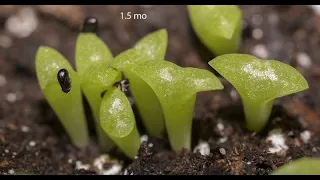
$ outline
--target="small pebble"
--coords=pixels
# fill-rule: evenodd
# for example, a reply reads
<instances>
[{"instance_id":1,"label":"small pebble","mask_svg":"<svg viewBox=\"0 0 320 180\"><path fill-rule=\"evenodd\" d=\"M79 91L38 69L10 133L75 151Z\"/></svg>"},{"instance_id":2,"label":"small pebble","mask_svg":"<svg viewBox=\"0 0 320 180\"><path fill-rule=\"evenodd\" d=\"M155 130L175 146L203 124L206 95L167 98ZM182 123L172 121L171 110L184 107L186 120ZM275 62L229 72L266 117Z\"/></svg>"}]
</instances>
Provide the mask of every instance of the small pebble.
<instances>
[{"instance_id":1,"label":"small pebble","mask_svg":"<svg viewBox=\"0 0 320 180\"><path fill-rule=\"evenodd\" d=\"M80 161L76 161L76 165L75 169L78 170L82 169L87 170L89 170L90 166L89 164L84 164Z\"/></svg>"},{"instance_id":2,"label":"small pebble","mask_svg":"<svg viewBox=\"0 0 320 180\"><path fill-rule=\"evenodd\" d=\"M68 159L68 163L70 164L74 161L72 159Z\"/></svg>"},{"instance_id":3,"label":"small pebble","mask_svg":"<svg viewBox=\"0 0 320 180\"><path fill-rule=\"evenodd\" d=\"M5 86L7 82L5 76L0 74L0 87L1 87Z\"/></svg>"},{"instance_id":4,"label":"small pebble","mask_svg":"<svg viewBox=\"0 0 320 180\"><path fill-rule=\"evenodd\" d=\"M219 139L218 142L221 143L225 143L228 139L228 137L223 137Z\"/></svg>"},{"instance_id":5,"label":"small pebble","mask_svg":"<svg viewBox=\"0 0 320 180\"><path fill-rule=\"evenodd\" d=\"M4 150L5 153L9 153L9 150L7 149Z\"/></svg>"},{"instance_id":6,"label":"small pebble","mask_svg":"<svg viewBox=\"0 0 320 180\"><path fill-rule=\"evenodd\" d=\"M7 172L10 174L14 174L15 173L13 169L11 169Z\"/></svg>"},{"instance_id":7,"label":"small pebble","mask_svg":"<svg viewBox=\"0 0 320 180\"><path fill-rule=\"evenodd\" d=\"M250 160L248 163L247 161L247 165L250 165L251 164Z\"/></svg>"},{"instance_id":8,"label":"small pebble","mask_svg":"<svg viewBox=\"0 0 320 180\"><path fill-rule=\"evenodd\" d=\"M310 141L311 135L310 131L304 131L300 133L300 137L301 139L304 143L308 143L309 139Z\"/></svg>"},{"instance_id":9,"label":"small pebble","mask_svg":"<svg viewBox=\"0 0 320 180\"><path fill-rule=\"evenodd\" d=\"M313 147L315 148L312 148L312 152L317 152L317 148Z\"/></svg>"},{"instance_id":10,"label":"small pebble","mask_svg":"<svg viewBox=\"0 0 320 180\"><path fill-rule=\"evenodd\" d=\"M272 145L273 146L268 149L269 153L280 153L281 151L285 151L289 149L290 148L286 145L284 136L280 133L276 133L272 134L267 137L267 141L271 141Z\"/></svg>"},{"instance_id":11,"label":"small pebble","mask_svg":"<svg viewBox=\"0 0 320 180\"><path fill-rule=\"evenodd\" d=\"M258 57L263 59L267 59L269 55L269 54L268 50L266 46L262 44L259 44L255 46L254 47L252 51L252 54Z\"/></svg>"},{"instance_id":12,"label":"small pebble","mask_svg":"<svg viewBox=\"0 0 320 180\"><path fill-rule=\"evenodd\" d=\"M226 155L226 150L223 148L219 148L219 152L223 155Z\"/></svg>"},{"instance_id":13,"label":"small pebble","mask_svg":"<svg viewBox=\"0 0 320 180\"><path fill-rule=\"evenodd\" d=\"M28 130L30 130L28 126L21 126L21 131L26 133L30 131Z\"/></svg>"},{"instance_id":14,"label":"small pebble","mask_svg":"<svg viewBox=\"0 0 320 180\"><path fill-rule=\"evenodd\" d=\"M194 153L199 152L201 155L206 156L210 154L210 147L208 143L206 142L200 142L194 149L193 153L194 151Z\"/></svg>"},{"instance_id":15,"label":"small pebble","mask_svg":"<svg viewBox=\"0 0 320 180\"><path fill-rule=\"evenodd\" d=\"M13 152L12 155L16 156L18 154L15 152Z\"/></svg>"},{"instance_id":16,"label":"small pebble","mask_svg":"<svg viewBox=\"0 0 320 180\"><path fill-rule=\"evenodd\" d=\"M140 142L142 143L143 142L147 142L148 140L148 136L146 135L142 135L140 138Z\"/></svg>"},{"instance_id":17,"label":"small pebble","mask_svg":"<svg viewBox=\"0 0 320 180\"><path fill-rule=\"evenodd\" d=\"M16 15L14 15L9 17L5 23L5 27L7 31L11 33L13 35L19 38L25 38L31 35L37 27L38 25L38 20L37 16L35 12L32 8L29 7L21 9Z\"/></svg>"},{"instance_id":18,"label":"small pebble","mask_svg":"<svg viewBox=\"0 0 320 180\"><path fill-rule=\"evenodd\" d=\"M138 159L138 156L135 156L134 159Z\"/></svg>"},{"instance_id":19,"label":"small pebble","mask_svg":"<svg viewBox=\"0 0 320 180\"><path fill-rule=\"evenodd\" d=\"M10 94L9 92L6 96L6 100L9 102L14 103L17 99L17 97L15 93L10 92Z\"/></svg>"},{"instance_id":20,"label":"small pebble","mask_svg":"<svg viewBox=\"0 0 320 180\"><path fill-rule=\"evenodd\" d=\"M32 141L30 141L29 143L29 147L30 146L32 147L36 145L36 142Z\"/></svg>"},{"instance_id":21,"label":"small pebble","mask_svg":"<svg viewBox=\"0 0 320 180\"><path fill-rule=\"evenodd\" d=\"M224 125L223 124L219 122L217 125L217 129L220 131L223 131L224 129Z\"/></svg>"},{"instance_id":22,"label":"small pebble","mask_svg":"<svg viewBox=\"0 0 320 180\"><path fill-rule=\"evenodd\" d=\"M309 55L305 53L301 52L297 54L297 61L299 64L301 66L305 68L310 68L312 65L313 64Z\"/></svg>"},{"instance_id":23,"label":"small pebble","mask_svg":"<svg viewBox=\"0 0 320 180\"><path fill-rule=\"evenodd\" d=\"M253 30L252 33L252 37L257 40L260 40L263 36L263 31L259 28L257 28Z\"/></svg>"},{"instance_id":24,"label":"small pebble","mask_svg":"<svg viewBox=\"0 0 320 180\"><path fill-rule=\"evenodd\" d=\"M151 144L150 142L148 145L149 148L152 148L153 146L152 142Z\"/></svg>"}]
</instances>

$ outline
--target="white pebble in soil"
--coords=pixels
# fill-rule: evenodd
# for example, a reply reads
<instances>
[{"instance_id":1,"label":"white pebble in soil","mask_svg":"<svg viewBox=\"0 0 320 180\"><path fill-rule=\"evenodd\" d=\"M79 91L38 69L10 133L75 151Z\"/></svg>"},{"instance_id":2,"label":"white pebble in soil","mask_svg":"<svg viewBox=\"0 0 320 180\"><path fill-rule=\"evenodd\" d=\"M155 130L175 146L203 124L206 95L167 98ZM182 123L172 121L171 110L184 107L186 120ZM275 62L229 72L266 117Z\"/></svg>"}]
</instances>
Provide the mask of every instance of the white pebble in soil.
<instances>
[{"instance_id":1,"label":"white pebble in soil","mask_svg":"<svg viewBox=\"0 0 320 180\"><path fill-rule=\"evenodd\" d=\"M219 130L220 132L224 130L224 126L220 121L217 125L218 132Z\"/></svg>"},{"instance_id":2,"label":"white pebble in soil","mask_svg":"<svg viewBox=\"0 0 320 180\"><path fill-rule=\"evenodd\" d=\"M14 174L15 173L13 169L11 169L7 172L10 174Z\"/></svg>"},{"instance_id":3,"label":"white pebble in soil","mask_svg":"<svg viewBox=\"0 0 320 180\"><path fill-rule=\"evenodd\" d=\"M269 52L266 46L262 44L257 44L259 45L254 46L252 52L252 54L258 57L263 59L267 59L269 55Z\"/></svg>"},{"instance_id":4,"label":"white pebble in soil","mask_svg":"<svg viewBox=\"0 0 320 180\"><path fill-rule=\"evenodd\" d=\"M38 25L38 18L35 12L32 8L28 7L26 8L22 8L17 14L10 17L9 17L5 23L5 27L8 32L9 32L13 35L19 38L25 38L31 35L37 27Z\"/></svg>"},{"instance_id":5,"label":"white pebble in soil","mask_svg":"<svg viewBox=\"0 0 320 180\"><path fill-rule=\"evenodd\" d=\"M100 155L99 157L94 160L93 165L97 170L97 173L101 175L117 175L121 172L122 168L122 164L117 160L115 160L111 159L109 155ZM112 166L107 169L104 169L104 164L107 164L105 163L112 164Z\"/></svg>"},{"instance_id":6,"label":"white pebble in soil","mask_svg":"<svg viewBox=\"0 0 320 180\"><path fill-rule=\"evenodd\" d=\"M268 149L269 154L270 153L279 153L284 150L284 151L288 150L288 146L285 144L285 140L284 136L280 133L274 133L267 137L267 141L271 141L272 145L273 146Z\"/></svg>"},{"instance_id":7,"label":"white pebble in soil","mask_svg":"<svg viewBox=\"0 0 320 180\"><path fill-rule=\"evenodd\" d=\"M252 33L252 37L257 40L260 40L263 36L263 31L259 28L257 28L253 30Z\"/></svg>"},{"instance_id":8,"label":"white pebble in soil","mask_svg":"<svg viewBox=\"0 0 320 180\"><path fill-rule=\"evenodd\" d=\"M76 165L75 169L78 170L84 169L85 170L89 170L90 168L90 164L84 164L80 161L76 161Z\"/></svg>"},{"instance_id":9,"label":"white pebble in soil","mask_svg":"<svg viewBox=\"0 0 320 180\"><path fill-rule=\"evenodd\" d=\"M21 131L25 133L29 132L30 130L31 129L27 126L23 126L25 125L21 126Z\"/></svg>"},{"instance_id":10,"label":"white pebble in soil","mask_svg":"<svg viewBox=\"0 0 320 180\"><path fill-rule=\"evenodd\" d=\"M219 143L221 144L227 142L228 138L229 137L223 137L219 139L218 142Z\"/></svg>"},{"instance_id":11,"label":"white pebble in soil","mask_svg":"<svg viewBox=\"0 0 320 180\"><path fill-rule=\"evenodd\" d=\"M226 150L223 148L219 148L219 152L223 155L226 155Z\"/></svg>"},{"instance_id":12,"label":"white pebble in soil","mask_svg":"<svg viewBox=\"0 0 320 180\"><path fill-rule=\"evenodd\" d=\"M147 142L148 140L148 136L146 135L142 135L140 138L140 142L142 143L143 142Z\"/></svg>"},{"instance_id":13,"label":"white pebble in soil","mask_svg":"<svg viewBox=\"0 0 320 180\"><path fill-rule=\"evenodd\" d=\"M311 135L310 131L306 131L308 130L301 132L300 135L301 140L305 143L308 143L311 137Z\"/></svg>"},{"instance_id":14,"label":"white pebble in soil","mask_svg":"<svg viewBox=\"0 0 320 180\"><path fill-rule=\"evenodd\" d=\"M297 63L302 67L306 68L310 68L312 65L313 64L311 59L309 55L308 54L303 52L299 52L297 55Z\"/></svg>"},{"instance_id":15,"label":"white pebble in soil","mask_svg":"<svg viewBox=\"0 0 320 180\"><path fill-rule=\"evenodd\" d=\"M13 103L17 100L17 96L16 93L13 93L11 92L6 95L6 100L11 103Z\"/></svg>"},{"instance_id":16,"label":"white pebble in soil","mask_svg":"<svg viewBox=\"0 0 320 180\"><path fill-rule=\"evenodd\" d=\"M195 147L193 152L196 153L196 152L200 152L200 154L204 156L208 156L210 153L210 147L208 143L204 141L205 142L201 142Z\"/></svg>"},{"instance_id":17,"label":"white pebble in soil","mask_svg":"<svg viewBox=\"0 0 320 180\"><path fill-rule=\"evenodd\" d=\"M29 144L29 146L34 147L36 144L36 142L32 141L30 141Z\"/></svg>"}]
</instances>

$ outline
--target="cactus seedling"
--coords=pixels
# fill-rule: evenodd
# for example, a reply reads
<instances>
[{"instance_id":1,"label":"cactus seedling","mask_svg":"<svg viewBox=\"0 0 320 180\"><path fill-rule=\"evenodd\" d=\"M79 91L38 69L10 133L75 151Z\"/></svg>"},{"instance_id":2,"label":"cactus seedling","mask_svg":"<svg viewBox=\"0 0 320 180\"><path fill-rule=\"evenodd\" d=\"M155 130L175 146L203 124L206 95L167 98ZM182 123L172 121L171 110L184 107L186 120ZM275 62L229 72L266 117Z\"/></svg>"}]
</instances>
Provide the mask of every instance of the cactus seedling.
<instances>
[{"instance_id":1,"label":"cactus seedling","mask_svg":"<svg viewBox=\"0 0 320 180\"><path fill-rule=\"evenodd\" d=\"M163 137L165 131L165 127L164 120L162 112L161 107L157 98L150 86L140 79L131 78L131 74L125 74L130 82L130 89L135 101L139 113L148 134L159 138ZM137 42L132 49L125 51L117 56L113 62L112 67L122 70L129 69L133 66L146 61L158 61L164 59L167 46L167 39L168 35L166 29L161 29L147 35Z\"/></svg>"},{"instance_id":2,"label":"cactus seedling","mask_svg":"<svg viewBox=\"0 0 320 180\"><path fill-rule=\"evenodd\" d=\"M233 85L237 90L241 96L244 108L244 111L247 123L247 128L252 131L261 131L266 124L270 116L273 104L275 99L281 97L302 91L308 88L308 84L304 77L294 68L282 62L274 60L262 60L254 56L243 54L225 54L217 57L209 62L209 65L213 68Z\"/></svg>"},{"instance_id":3,"label":"cactus seedling","mask_svg":"<svg viewBox=\"0 0 320 180\"><path fill-rule=\"evenodd\" d=\"M113 59L113 56L111 52L104 42L94 33L97 29L97 20L94 18L87 18L84 24L83 32L79 34L76 43L75 54L75 58L76 68L79 75L82 90L89 104L94 117L97 135L99 144L102 151L107 152L114 146L113 142L111 140L100 127L99 120L100 113L99 112L101 100L101 93L113 85L114 81L120 80L120 73L112 69L108 68Z\"/></svg>"},{"instance_id":4,"label":"cactus seedling","mask_svg":"<svg viewBox=\"0 0 320 180\"><path fill-rule=\"evenodd\" d=\"M223 89L223 87L219 80L210 72L205 70L194 68L182 68L168 61L161 60L159 61L145 61L130 69L124 69L125 76L131 77L130 82L144 81L152 89L160 103L164 118L171 146L176 151L180 151L182 148L191 149L191 130L193 115L194 105L196 98L196 92ZM144 97L146 102L149 97ZM156 101L154 98L150 100Z\"/></svg>"},{"instance_id":5,"label":"cactus seedling","mask_svg":"<svg viewBox=\"0 0 320 180\"><path fill-rule=\"evenodd\" d=\"M191 23L194 30L197 35L204 45L216 55L220 55L228 53L235 53L239 48L241 37L242 13L239 7L234 5L188 5L188 10Z\"/></svg>"},{"instance_id":6,"label":"cactus seedling","mask_svg":"<svg viewBox=\"0 0 320 180\"><path fill-rule=\"evenodd\" d=\"M39 84L41 89L44 94L46 99L58 117L61 123L67 132L73 144L79 147L87 146L88 142L88 135L87 126L85 118L84 111L82 104L82 99L78 74L75 72L67 60L59 53L55 50L51 48L47 47L40 47L37 52L35 66L36 64L36 72Z\"/></svg>"}]
</instances>

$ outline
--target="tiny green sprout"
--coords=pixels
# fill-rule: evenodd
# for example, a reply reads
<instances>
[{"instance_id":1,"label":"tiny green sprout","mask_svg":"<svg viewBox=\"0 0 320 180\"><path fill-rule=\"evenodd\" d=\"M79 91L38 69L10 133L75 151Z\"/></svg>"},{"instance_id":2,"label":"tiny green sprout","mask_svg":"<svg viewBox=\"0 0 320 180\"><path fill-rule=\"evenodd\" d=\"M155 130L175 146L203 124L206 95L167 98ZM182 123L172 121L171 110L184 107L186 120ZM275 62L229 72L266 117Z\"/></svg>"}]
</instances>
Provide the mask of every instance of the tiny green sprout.
<instances>
[{"instance_id":1,"label":"tiny green sprout","mask_svg":"<svg viewBox=\"0 0 320 180\"><path fill-rule=\"evenodd\" d=\"M84 94L87 99L94 117L98 139L99 144L102 151L107 152L114 146L114 144L101 128L100 124L99 115L100 105L102 98L101 93L110 88L113 84L115 82L120 80L120 73L112 68L108 68L113 59L112 53L106 45L96 34L88 32L79 34L77 39L75 53L76 66L79 76L82 90ZM90 27L91 30L94 27Z\"/></svg>"},{"instance_id":2,"label":"tiny green sprout","mask_svg":"<svg viewBox=\"0 0 320 180\"><path fill-rule=\"evenodd\" d=\"M288 163L281 166L270 175L320 175L320 158L313 158L307 157L305 158L300 158Z\"/></svg>"},{"instance_id":3,"label":"tiny green sprout","mask_svg":"<svg viewBox=\"0 0 320 180\"><path fill-rule=\"evenodd\" d=\"M35 62L37 78L41 89L47 101L58 117L61 123L70 137L73 144L79 147L83 147L87 145L89 141L86 121L84 111L82 104L82 99L78 74L74 71L72 67L66 59L60 53L53 49L49 47L43 47L43 46L38 49L36 56L36 62Z\"/></svg>"},{"instance_id":4,"label":"tiny green sprout","mask_svg":"<svg viewBox=\"0 0 320 180\"><path fill-rule=\"evenodd\" d=\"M217 57L209 62L209 65L231 83L237 90L241 96L244 108L244 111L247 123L247 127L249 130L258 132L262 130L266 124L270 116L273 104L275 99L281 97L302 91L308 88L308 84L304 77L294 68L282 62L274 60L262 60L254 56L243 54L225 54Z\"/></svg>"},{"instance_id":5,"label":"tiny green sprout","mask_svg":"<svg viewBox=\"0 0 320 180\"><path fill-rule=\"evenodd\" d=\"M234 53L238 51L241 39L242 14L241 10L238 6L234 5L188 5L189 17L193 28L195 32L204 45L216 55L220 55L230 53Z\"/></svg>"},{"instance_id":6,"label":"tiny green sprout","mask_svg":"<svg viewBox=\"0 0 320 180\"><path fill-rule=\"evenodd\" d=\"M139 78L132 78L130 73L124 75L129 79L130 85L130 89L134 98L135 102L141 118L146 129L149 135L154 136L160 138L164 136L165 130L165 126L164 119L161 108L160 104L155 94L148 84ZM134 66L142 62L156 60L162 60L164 59L167 46L167 39L168 37L166 29L162 29L151 33L147 35L137 42L132 49L125 51L117 56L116 57L113 62L112 67L122 70L129 69Z\"/></svg>"},{"instance_id":7,"label":"tiny green sprout","mask_svg":"<svg viewBox=\"0 0 320 180\"><path fill-rule=\"evenodd\" d=\"M154 92L160 104L165 119L165 123L171 146L176 151L180 151L182 148L191 149L191 131L194 106L197 92L211 90L224 89L218 78L209 71L195 68L182 68L169 61L159 60L161 61L147 61L140 63L132 68L123 70L128 77L131 77L131 82L137 82L141 78L140 82L144 81ZM149 99L149 104L156 102L156 99ZM145 97L146 102L148 97ZM144 93L144 90L140 91Z\"/></svg>"},{"instance_id":8,"label":"tiny green sprout","mask_svg":"<svg viewBox=\"0 0 320 180\"><path fill-rule=\"evenodd\" d=\"M133 159L137 154L140 147L140 136L136 126L135 117L131 107L131 105L126 95L117 87L113 87L104 94L100 109L100 120L101 126L104 130L109 136L124 153L129 157Z\"/></svg>"}]
</instances>

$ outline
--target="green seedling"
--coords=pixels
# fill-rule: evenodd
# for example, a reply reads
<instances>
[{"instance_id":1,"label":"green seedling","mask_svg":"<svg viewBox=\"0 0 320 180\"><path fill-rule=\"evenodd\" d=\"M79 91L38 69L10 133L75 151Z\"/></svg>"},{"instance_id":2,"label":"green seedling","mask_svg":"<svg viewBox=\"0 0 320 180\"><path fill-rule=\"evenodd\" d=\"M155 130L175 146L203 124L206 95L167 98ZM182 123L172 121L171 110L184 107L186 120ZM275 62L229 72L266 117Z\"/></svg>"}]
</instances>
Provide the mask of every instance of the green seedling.
<instances>
[{"instance_id":1,"label":"green seedling","mask_svg":"<svg viewBox=\"0 0 320 180\"><path fill-rule=\"evenodd\" d=\"M281 97L302 91L308 88L308 84L304 77L294 68L282 62L274 60L262 60L254 56L243 54L225 54L217 57L209 62L209 65L231 83L238 91L242 99L248 129L257 132L262 130L266 124L270 116L273 104L275 99Z\"/></svg>"},{"instance_id":2,"label":"green seedling","mask_svg":"<svg viewBox=\"0 0 320 180\"><path fill-rule=\"evenodd\" d=\"M77 39L75 53L75 59L77 71L79 75L80 80L82 89L84 94L87 99L94 117L98 139L99 144L102 151L107 152L115 145L102 129L99 123L100 123L99 117L100 115L99 111L102 98L101 93L110 88L115 82L120 81L121 76L119 72L111 68L108 68L113 59L112 54L109 49L106 45L96 34L88 32L80 33Z\"/></svg>"},{"instance_id":3,"label":"green seedling","mask_svg":"<svg viewBox=\"0 0 320 180\"><path fill-rule=\"evenodd\" d=\"M197 92L212 90L223 89L223 87L219 80L210 72L205 70L193 68L182 68L170 62L162 60L158 61L145 61L129 69L123 69L126 76L131 77L130 82L132 82L132 87L135 82L144 82L143 88L148 85L156 95L157 99L148 99L148 96L144 97L145 101L149 100L149 104L159 101L161 107L158 111L162 110L165 121L166 129L167 130L171 146L175 151L179 151L183 148L190 149L191 139L191 130L194 106ZM143 111L147 111L148 109L142 109Z\"/></svg>"},{"instance_id":4,"label":"green seedling","mask_svg":"<svg viewBox=\"0 0 320 180\"><path fill-rule=\"evenodd\" d=\"M100 109L100 122L102 127L109 136L125 154L129 157L133 159L137 154L138 150L140 146L140 136L137 129L134 114L131 108L130 102L126 96L121 90L121 88L113 87L106 92L103 98Z\"/></svg>"},{"instance_id":5,"label":"green seedling","mask_svg":"<svg viewBox=\"0 0 320 180\"><path fill-rule=\"evenodd\" d=\"M136 105L144 125L149 135L156 136L154 137L162 138L164 134L165 130L164 118L162 112L160 104L155 94L148 84L146 84L143 80L135 78L131 78L131 74L124 74L129 79L131 92L135 100ZM113 62L112 67L121 70L130 69L134 66L142 62L148 61L159 60L164 60L165 54L167 47L167 32L165 29L161 29L150 34L144 37L135 44L133 48L123 52L117 56Z\"/></svg>"},{"instance_id":6,"label":"green seedling","mask_svg":"<svg viewBox=\"0 0 320 180\"><path fill-rule=\"evenodd\" d=\"M61 123L70 137L73 144L79 147L85 147L88 143L88 135L87 126L85 118L84 111L82 104L82 99L78 74L74 71L72 67L66 59L59 53L55 50L49 47L42 46L38 50L36 56L36 62L35 62L37 78L41 89L47 101L58 117Z\"/></svg>"},{"instance_id":7,"label":"green seedling","mask_svg":"<svg viewBox=\"0 0 320 180\"><path fill-rule=\"evenodd\" d=\"M289 163L283 165L276 170L270 175L320 175L320 158L311 158L307 157L309 158L303 158L297 159Z\"/></svg>"},{"instance_id":8,"label":"green seedling","mask_svg":"<svg viewBox=\"0 0 320 180\"><path fill-rule=\"evenodd\" d=\"M241 39L242 12L238 6L234 5L188 5L189 17L193 28L202 43L217 56L220 55L230 53L234 53L238 51Z\"/></svg>"}]
</instances>

